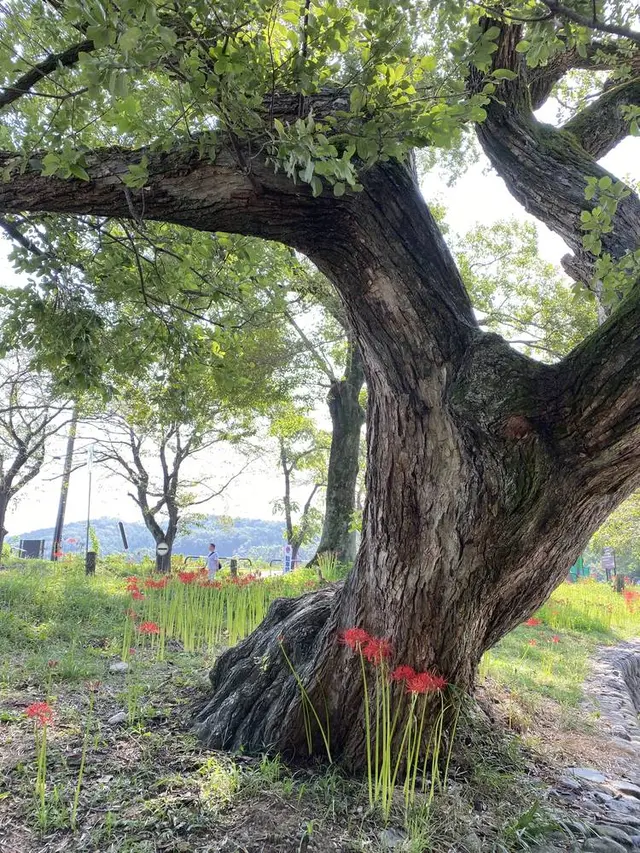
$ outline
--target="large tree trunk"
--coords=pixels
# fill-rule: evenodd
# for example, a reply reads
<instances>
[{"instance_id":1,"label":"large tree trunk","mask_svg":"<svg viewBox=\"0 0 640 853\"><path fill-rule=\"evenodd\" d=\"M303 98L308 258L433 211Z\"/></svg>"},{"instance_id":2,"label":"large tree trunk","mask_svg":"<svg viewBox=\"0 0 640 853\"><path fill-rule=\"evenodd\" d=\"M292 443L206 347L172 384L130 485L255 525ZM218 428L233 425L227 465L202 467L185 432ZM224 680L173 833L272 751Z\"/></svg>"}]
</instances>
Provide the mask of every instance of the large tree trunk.
<instances>
[{"instance_id":1,"label":"large tree trunk","mask_svg":"<svg viewBox=\"0 0 640 853\"><path fill-rule=\"evenodd\" d=\"M638 482L638 401L618 372L628 375L637 369L625 347L640 350L635 321L640 295L561 365L538 364L512 350L501 338L460 329L459 340L431 333L442 317L434 300L427 307L411 297L418 291L416 264L429 283L459 294L456 274L443 248L437 270L433 253L405 253L406 239L385 228L401 204L421 214L420 237L435 239L435 226L406 173L390 168L381 180L386 194L371 175L366 189L380 204L361 225L384 246L384 256L352 277L370 275L370 291L379 302L380 315L362 311L352 319L365 359L369 394L367 492L361 547L353 570L345 584L300 600L275 604L265 624L239 646L225 653L211 672L214 696L198 716L197 728L206 741L215 747L304 751L304 722L297 685L278 647L279 637L318 709L328 708L333 753L355 768L363 764L363 697L356 661L339 640L340 631L355 625L393 641L394 663L435 670L462 689L471 689L482 653L535 610L563 578L598 523ZM624 471L610 464L624 446ZM606 425L623 416L627 427L619 431ZM622 338L625 354L616 365L616 348ZM417 337L408 343L411 325Z\"/></svg>"},{"instance_id":2,"label":"large tree trunk","mask_svg":"<svg viewBox=\"0 0 640 853\"><path fill-rule=\"evenodd\" d=\"M350 341L348 358L344 379L332 381L327 400L332 422L332 436L327 476L325 514L319 546L312 562L317 560L318 555L329 552L334 553L341 563L351 563L355 558L355 534L351 527L355 508L357 478L358 474L361 434L364 415L359 399L364 380L364 374L360 355L354 343Z\"/></svg>"},{"instance_id":3,"label":"large tree trunk","mask_svg":"<svg viewBox=\"0 0 640 853\"><path fill-rule=\"evenodd\" d=\"M2 550L7 532L5 525L7 510L11 495L3 491L0 494L0 555L2 554Z\"/></svg>"},{"instance_id":4,"label":"large tree trunk","mask_svg":"<svg viewBox=\"0 0 640 853\"><path fill-rule=\"evenodd\" d=\"M238 163L237 139L212 164L182 151L159 155L148 151L149 183L143 192L124 193L116 179L135 157L114 149L92 155L81 193L58 178L44 178L26 169L0 185L0 211L32 209L130 217L132 203L147 216L207 230L226 230L284 241L308 255L336 285L364 362L369 392L367 490L362 541L353 571L345 583L298 599L275 603L263 625L240 645L222 655L212 672L213 696L196 720L201 734L214 747L294 751L304 749L304 717L297 684L282 655L280 637L316 708L329 714L333 755L362 766L362 690L354 658L338 640L340 630L356 625L394 642L394 662L437 671L463 689L470 689L481 653L536 609L565 575L596 526L640 483L640 337L637 333L640 287L635 290L604 325L562 362L551 366L530 361L496 336L481 333L459 275L410 170L392 161L362 174L363 192L335 198L328 192L315 199L307 188L293 184L254 155L250 171Z\"/></svg>"}]
</instances>

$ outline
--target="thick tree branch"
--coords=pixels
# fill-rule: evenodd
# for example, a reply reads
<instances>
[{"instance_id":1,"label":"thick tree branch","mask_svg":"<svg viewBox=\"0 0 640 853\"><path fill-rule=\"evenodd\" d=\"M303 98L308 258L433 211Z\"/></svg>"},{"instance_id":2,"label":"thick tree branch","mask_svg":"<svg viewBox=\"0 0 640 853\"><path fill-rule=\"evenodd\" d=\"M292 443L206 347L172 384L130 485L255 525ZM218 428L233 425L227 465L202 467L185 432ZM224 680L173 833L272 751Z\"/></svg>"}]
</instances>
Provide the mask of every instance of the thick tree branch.
<instances>
[{"instance_id":1,"label":"thick tree branch","mask_svg":"<svg viewBox=\"0 0 640 853\"><path fill-rule=\"evenodd\" d=\"M208 231L222 230L285 242L309 256L339 290L361 344L367 347L373 364L383 359L401 366L409 349L421 352L425 371L451 359L457 364L477 327L470 301L454 263L409 169L394 163L383 164L363 174L364 192L335 198L329 188L314 200L307 185L297 185L258 156L243 158L251 164L250 172L238 163L236 149L221 144L215 164L202 160L193 142L166 154L106 149L88 157L87 169L92 180L85 182L41 176L36 161L21 175L17 158L12 178L0 186L0 213L28 210L131 218L131 204L139 218L160 220ZM130 165L147 153L150 180L143 190L126 193L122 180ZM0 155L0 168L11 164L12 154Z\"/></svg>"},{"instance_id":2,"label":"thick tree branch","mask_svg":"<svg viewBox=\"0 0 640 853\"><path fill-rule=\"evenodd\" d=\"M69 67L76 64L81 53L88 53L94 50L94 44L92 40L88 39L74 45L62 52L48 55L44 60L34 66L10 86L3 87L0 93L0 110L16 101L31 91L35 85L61 67Z\"/></svg>"},{"instance_id":3,"label":"thick tree branch","mask_svg":"<svg viewBox=\"0 0 640 853\"><path fill-rule=\"evenodd\" d=\"M594 102L582 110L564 125L562 129L573 134L582 147L596 160L601 158L629 134L629 125L622 113L622 107L629 105L640 105L640 77L628 83L614 86L607 90Z\"/></svg>"},{"instance_id":4,"label":"thick tree branch","mask_svg":"<svg viewBox=\"0 0 640 853\"><path fill-rule=\"evenodd\" d=\"M553 88L568 71L575 69L585 69L593 71L607 71L622 63L628 63L630 59L628 53L623 55L617 44L593 41L585 47L586 56L580 54L576 48L570 48L553 56L545 66L523 69L528 84L531 100L531 105L534 110L539 109L545 102L551 93ZM637 62L640 57L640 51L636 51L633 62Z\"/></svg>"},{"instance_id":5,"label":"thick tree branch","mask_svg":"<svg viewBox=\"0 0 640 853\"><path fill-rule=\"evenodd\" d=\"M540 0L554 15L571 21L583 27L593 30L623 37L640 44L640 33L628 27L610 24L598 20L595 15L590 17L579 13L567 6L554 0Z\"/></svg>"},{"instance_id":6,"label":"thick tree branch","mask_svg":"<svg viewBox=\"0 0 640 853\"><path fill-rule=\"evenodd\" d=\"M619 488L628 493L640 483L640 336L637 331L640 314L640 281L609 319L554 368L558 374L558 387L562 389L563 429L561 444L570 448L576 462L576 478L604 495L613 495Z\"/></svg>"},{"instance_id":7,"label":"thick tree branch","mask_svg":"<svg viewBox=\"0 0 640 853\"><path fill-rule=\"evenodd\" d=\"M488 157L514 197L532 214L561 236L574 253L562 261L568 274L590 286L593 276L594 258L583 249L582 239L584 234L580 217L583 210L590 210L595 204L584 199L587 178L615 177L598 165L594 158L579 142L574 134L537 121L532 112L524 62L516 47L522 37L520 27L502 26L494 61L494 68L508 68L516 72L517 78L500 85L496 98L487 108L487 119L477 126L477 135ZM618 204L611 230L602 235L602 249L616 261L640 246L640 201L633 191ZM472 71L471 84L475 88L485 77ZM486 26L496 23L488 20Z\"/></svg>"}]
</instances>

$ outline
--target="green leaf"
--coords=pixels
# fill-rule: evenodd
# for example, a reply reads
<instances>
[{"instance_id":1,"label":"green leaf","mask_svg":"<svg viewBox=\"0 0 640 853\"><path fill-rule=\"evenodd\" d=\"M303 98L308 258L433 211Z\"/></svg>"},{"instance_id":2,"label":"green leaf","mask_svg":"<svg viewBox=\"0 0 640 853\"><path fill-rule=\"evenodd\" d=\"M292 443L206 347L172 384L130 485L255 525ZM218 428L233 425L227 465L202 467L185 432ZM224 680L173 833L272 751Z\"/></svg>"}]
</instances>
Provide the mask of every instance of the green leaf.
<instances>
[{"instance_id":1,"label":"green leaf","mask_svg":"<svg viewBox=\"0 0 640 853\"><path fill-rule=\"evenodd\" d=\"M43 176L50 176L55 175L60 167L61 161L59 155L49 151L44 157L42 161L43 168L42 173Z\"/></svg>"},{"instance_id":2,"label":"green leaf","mask_svg":"<svg viewBox=\"0 0 640 853\"><path fill-rule=\"evenodd\" d=\"M342 182L336 182L333 189L335 197L339 197L343 196L346 190L346 185Z\"/></svg>"},{"instance_id":3,"label":"green leaf","mask_svg":"<svg viewBox=\"0 0 640 853\"><path fill-rule=\"evenodd\" d=\"M516 51L520 53L526 53L531 47L531 43L527 40L521 40L516 46Z\"/></svg>"},{"instance_id":4,"label":"green leaf","mask_svg":"<svg viewBox=\"0 0 640 853\"><path fill-rule=\"evenodd\" d=\"M139 27L134 26L126 29L121 35L118 41L118 44L121 50L125 53L131 52L137 45L142 35L142 31Z\"/></svg>"},{"instance_id":5,"label":"green leaf","mask_svg":"<svg viewBox=\"0 0 640 853\"><path fill-rule=\"evenodd\" d=\"M493 77L499 80L513 80L517 78L517 74L513 71L509 69L497 69L493 71Z\"/></svg>"},{"instance_id":6,"label":"green leaf","mask_svg":"<svg viewBox=\"0 0 640 853\"><path fill-rule=\"evenodd\" d=\"M89 181L90 177L86 170L81 166L77 163L69 164L69 170L72 175L77 178L84 181Z\"/></svg>"}]
</instances>

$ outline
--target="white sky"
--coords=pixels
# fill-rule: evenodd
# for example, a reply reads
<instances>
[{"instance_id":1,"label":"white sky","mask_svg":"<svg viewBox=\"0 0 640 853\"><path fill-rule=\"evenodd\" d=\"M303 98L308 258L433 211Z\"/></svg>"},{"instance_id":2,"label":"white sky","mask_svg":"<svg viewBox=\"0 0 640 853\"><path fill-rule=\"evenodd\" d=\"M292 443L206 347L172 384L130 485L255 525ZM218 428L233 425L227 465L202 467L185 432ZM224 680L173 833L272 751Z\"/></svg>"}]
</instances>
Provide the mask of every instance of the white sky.
<instances>
[{"instance_id":1,"label":"white sky","mask_svg":"<svg viewBox=\"0 0 640 853\"><path fill-rule=\"evenodd\" d=\"M480 222L488 225L499 219L514 217L535 222L538 228L540 254L556 264L567 250L562 240L527 214L508 192L503 182L490 168L487 160L482 155L455 187L450 188L435 174L427 175L423 183L426 197L444 202L448 212L448 222L455 232L464 233ZM266 457L262 462L255 465L236 481L226 493L203 507L202 512L269 519L274 518L271 503L281 495L282 487L276 466L276 459ZM9 511L6 526L11 534L54 525L60 482L40 477L23 491ZM131 499L126 496L126 486L123 481L107 478L95 468L92 500L92 517L113 516L123 521L141 521L139 511ZM640 138L627 138L601 162L606 168L619 177L640 181ZM66 522L86 519L87 485L86 468L72 474L66 513ZM9 247L8 242L0 239L0 280L5 287L19 281L6 258ZM227 470L234 461L217 452L205 462L213 473L223 465ZM48 478L61 470L62 461L51 462ZM54 453L62 453L60 448L53 448Z\"/></svg>"}]
</instances>

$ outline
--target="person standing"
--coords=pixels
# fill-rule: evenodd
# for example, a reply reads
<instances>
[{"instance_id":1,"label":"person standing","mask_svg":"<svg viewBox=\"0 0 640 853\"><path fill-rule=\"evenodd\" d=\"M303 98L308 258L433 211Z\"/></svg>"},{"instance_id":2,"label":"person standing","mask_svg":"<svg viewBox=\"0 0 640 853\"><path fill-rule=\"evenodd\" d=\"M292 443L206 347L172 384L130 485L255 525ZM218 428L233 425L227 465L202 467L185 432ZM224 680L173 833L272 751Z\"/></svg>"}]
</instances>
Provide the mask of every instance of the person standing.
<instances>
[{"instance_id":1,"label":"person standing","mask_svg":"<svg viewBox=\"0 0 640 853\"><path fill-rule=\"evenodd\" d=\"M216 546L214 542L209 545L209 552L206 559L209 581L213 581L220 566L219 558L216 551Z\"/></svg>"}]
</instances>

